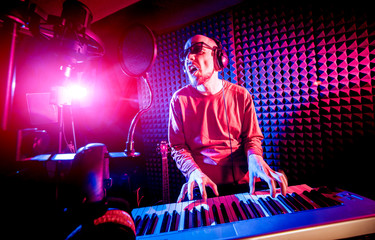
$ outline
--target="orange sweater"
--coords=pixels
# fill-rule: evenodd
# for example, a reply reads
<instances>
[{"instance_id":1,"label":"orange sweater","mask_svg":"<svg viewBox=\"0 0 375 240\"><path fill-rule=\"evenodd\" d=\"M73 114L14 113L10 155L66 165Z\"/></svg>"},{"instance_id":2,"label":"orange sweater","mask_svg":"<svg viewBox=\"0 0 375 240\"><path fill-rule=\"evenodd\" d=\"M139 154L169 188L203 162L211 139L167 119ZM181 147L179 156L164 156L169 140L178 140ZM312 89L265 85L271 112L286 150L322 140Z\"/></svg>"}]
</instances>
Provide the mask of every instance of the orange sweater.
<instances>
[{"instance_id":1,"label":"orange sweater","mask_svg":"<svg viewBox=\"0 0 375 240\"><path fill-rule=\"evenodd\" d=\"M249 150L251 154L255 154L262 155L261 141L263 136L259 126L252 98L249 92L243 87L224 81L224 94L222 90L214 95L207 96L202 94L189 84L175 92L170 102L169 123L169 129L168 133L170 146L172 147L172 156L181 172L188 178L191 172L199 168L217 184L228 183L233 182L232 173L229 167L234 166L236 175L235 180L242 178L247 171L247 158L245 153ZM228 121L229 127L230 135L228 132Z\"/></svg>"}]
</instances>

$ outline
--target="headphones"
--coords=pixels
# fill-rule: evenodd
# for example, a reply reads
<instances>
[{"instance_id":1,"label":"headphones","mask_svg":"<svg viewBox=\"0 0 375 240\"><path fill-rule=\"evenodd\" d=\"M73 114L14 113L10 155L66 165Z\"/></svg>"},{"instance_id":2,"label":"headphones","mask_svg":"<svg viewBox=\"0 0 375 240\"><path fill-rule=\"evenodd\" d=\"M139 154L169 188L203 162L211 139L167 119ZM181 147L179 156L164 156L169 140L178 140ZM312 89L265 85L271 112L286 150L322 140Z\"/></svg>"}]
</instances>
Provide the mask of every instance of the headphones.
<instances>
[{"instance_id":1,"label":"headphones","mask_svg":"<svg viewBox=\"0 0 375 240\"><path fill-rule=\"evenodd\" d=\"M227 65L229 60L228 57L228 56L224 50L221 43L218 39L214 38L210 38L216 43L217 47L214 51L214 64L215 70L220 71L224 69Z\"/></svg>"},{"instance_id":2,"label":"headphones","mask_svg":"<svg viewBox=\"0 0 375 240\"><path fill-rule=\"evenodd\" d=\"M224 69L227 65L229 61L228 56L224 50L220 41L215 38L210 38L216 43L217 47L213 50L214 52L214 66L215 70L220 71ZM183 70L186 74L186 70L185 67L183 67Z\"/></svg>"}]
</instances>

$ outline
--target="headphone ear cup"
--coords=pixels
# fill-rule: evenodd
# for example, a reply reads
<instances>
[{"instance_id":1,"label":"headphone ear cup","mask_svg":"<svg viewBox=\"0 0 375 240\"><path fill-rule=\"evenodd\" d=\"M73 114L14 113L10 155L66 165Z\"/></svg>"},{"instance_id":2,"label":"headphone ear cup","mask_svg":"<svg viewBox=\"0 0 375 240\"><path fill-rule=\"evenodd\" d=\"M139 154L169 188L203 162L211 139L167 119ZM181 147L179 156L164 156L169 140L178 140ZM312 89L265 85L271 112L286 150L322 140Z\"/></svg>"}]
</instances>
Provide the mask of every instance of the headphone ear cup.
<instances>
[{"instance_id":1,"label":"headphone ear cup","mask_svg":"<svg viewBox=\"0 0 375 240\"><path fill-rule=\"evenodd\" d=\"M215 66L216 70L218 71L222 70L227 66L228 62L228 57L224 50L221 48L216 48L215 51L215 60L214 58Z\"/></svg>"},{"instance_id":2,"label":"headphone ear cup","mask_svg":"<svg viewBox=\"0 0 375 240\"><path fill-rule=\"evenodd\" d=\"M214 38L213 39L218 47L215 49L214 60L215 68L217 71L221 71L222 70L227 66L228 62L228 57L225 51L224 51L220 41L218 39Z\"/></svg>"}]
</instances>

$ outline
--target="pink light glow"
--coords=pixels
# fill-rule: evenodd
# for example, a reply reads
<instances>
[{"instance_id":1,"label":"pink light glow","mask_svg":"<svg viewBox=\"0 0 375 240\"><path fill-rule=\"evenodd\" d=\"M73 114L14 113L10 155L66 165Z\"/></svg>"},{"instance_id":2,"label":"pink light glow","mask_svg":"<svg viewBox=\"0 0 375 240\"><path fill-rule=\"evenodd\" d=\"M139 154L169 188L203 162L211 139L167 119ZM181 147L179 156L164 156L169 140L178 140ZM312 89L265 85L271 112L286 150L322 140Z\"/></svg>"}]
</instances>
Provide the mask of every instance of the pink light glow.
<instances>
[{"instance_id":1,"label":"pink light glow","mask_svg":"<svg viewBox=\"0 0 375 240\"><path fill-rule=\"evenodd\" d=\"M67 95L68 99L75 100L83 100L86 96L87 98L88 93L87 88L79 85L77 84L73 84L75 85L70 85L65 88L65 92Z\"/></svg>"}]
</instances>

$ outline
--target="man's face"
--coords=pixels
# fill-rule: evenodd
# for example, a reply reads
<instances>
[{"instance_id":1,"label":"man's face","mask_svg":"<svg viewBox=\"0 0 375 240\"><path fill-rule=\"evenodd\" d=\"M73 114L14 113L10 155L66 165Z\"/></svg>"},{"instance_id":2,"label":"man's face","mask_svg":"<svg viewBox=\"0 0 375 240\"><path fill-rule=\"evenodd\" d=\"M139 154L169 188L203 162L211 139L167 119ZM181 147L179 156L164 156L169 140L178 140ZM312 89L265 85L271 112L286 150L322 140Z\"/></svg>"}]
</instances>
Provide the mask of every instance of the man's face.
<instances>
[{"instance_id":1,"label":"man's face","mask_svg":"<svg viewBox=\"0 0 375 240\"><path fill-rule=\"evenodd\" d=\"M185 55L184 64L185 69L188 76L191 84L195 86L203 84L209 80L212 76L215 71L214 64L214 49L216 46L215 42L211 39L207 37L200 35L196 35L187 41L184 48L186 53Z\"/></svg>"}]
</instances>

